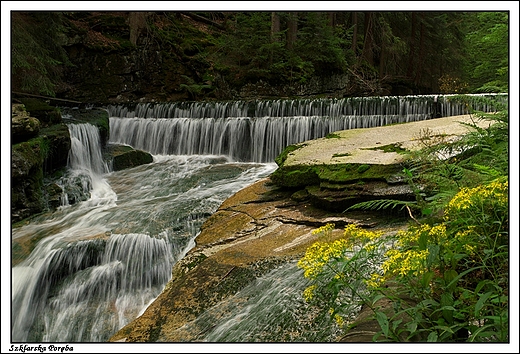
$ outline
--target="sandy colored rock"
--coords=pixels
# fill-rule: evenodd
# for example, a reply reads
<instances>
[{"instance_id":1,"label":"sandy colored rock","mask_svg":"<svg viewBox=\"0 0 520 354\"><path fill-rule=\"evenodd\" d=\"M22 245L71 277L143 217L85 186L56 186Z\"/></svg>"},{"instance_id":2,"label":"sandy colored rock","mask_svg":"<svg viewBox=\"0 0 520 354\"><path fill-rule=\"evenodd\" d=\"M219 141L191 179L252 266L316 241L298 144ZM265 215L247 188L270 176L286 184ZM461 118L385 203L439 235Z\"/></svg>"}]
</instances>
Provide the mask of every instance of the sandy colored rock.
<instances>
[{"instance_id":1,"label":"sandy colored rock","mask_svg":"<svg viewBox=\"0 0 520 354\"><path fill-rule=\"evenodd\" d=\"M489 127L489 122L482 120L474 121L474 117L470 115L455 116L379 127L346 130L335 132L336 137L316 139L302 143L302 147L294 152L289 153L283 167L297 165L338 164L343 163L376 164L386 165L399 163L404 157L396 152L386 152L379 148L388 145L394 145L409 150L415 150L421 148L420 138L428 135L432 137L453 138L470 132L471 128L462 123L474 123L483 128Z\"/></svg>"}]
</instances>

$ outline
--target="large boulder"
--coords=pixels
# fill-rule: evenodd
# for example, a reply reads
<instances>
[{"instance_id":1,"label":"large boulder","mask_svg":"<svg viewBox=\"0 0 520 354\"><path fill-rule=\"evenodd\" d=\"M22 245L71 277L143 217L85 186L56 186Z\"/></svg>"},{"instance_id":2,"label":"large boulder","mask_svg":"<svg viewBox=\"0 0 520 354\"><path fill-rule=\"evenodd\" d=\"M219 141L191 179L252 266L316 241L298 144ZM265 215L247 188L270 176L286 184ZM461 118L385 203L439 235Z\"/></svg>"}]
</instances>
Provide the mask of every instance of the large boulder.
<instances>
[{"instance_id":1,"label":"large boulder","mask_svg":"<svg viewBox=\"0 0 520 354\"><path fill-rule=\"evenodd\" d=\"M129 146L119 145L108 145L107 149L112 157L112 170L117 171L153 162L153 156L147 152L139 150L136 150Z\"/></svg>"},{"instance_id":2,"label":"large boulder","mask_svg":"<svg viewBox=\"0 0 520 354\"><path fill-rule=\"evenodd\" d=\"M12 143L17 143L28 140L32 138L37 136L40 130L41 126L40 121L36 118L29 116L29 113L25 110L25 106L22 104L12 104L11 137Z\"/></svg>"},{"instance_id":3,"label":"large boulder","mask_svg":"<svg viewBox=\"0 0 520 354\"><path fill-rule=\"evenodd\" d=\"M346 130L332 133L325 137L289 146L275 159L279 167L271 177L273 182L282 187L299 191L299 195L305 195L318 207L339 212L357 203L385 199L411 201L416 199L415 191L409 184L403 169L407 164L409 153L422 147L419 137L428 132L428 139L435 139L440 136L444 142L448 139L456 139L469 132L468 124L474 123L469 116L456 116L387 126ZM481 121L476 123L483 128L490 123ZM421 189L421 193L428 191Z\"/></svg>"},{"instance_id":4,"label":"large boulder","mask_svg":"<svg viewBox=\"0 0 520 354\"><path fill-rule=\"evenodd\" d=\"M172 271L172 277L163 291L146 310L141 316L128 324L112 336L110 342L195 342L203 340L208 324L194 321L198 316L219 303L223 303L234 294L258 278L274 268L300 258L307 248L321 238L313 230L328 223L334 223L335 227L330 236L332 240L342 237L344 227L348 224L356 224L362 227L383 227L385 221L381 219L376 222L365 214L346 214L328 212L312 207L308 201L295 202L291 197L291 192L283 190L273 184L267 177L243 189L225 201L214 214L207 219L196 239L196 244L183 259L176 263ZM385 232L394 232L394 229L385 229Z\"/></svg>"}]
</instances>

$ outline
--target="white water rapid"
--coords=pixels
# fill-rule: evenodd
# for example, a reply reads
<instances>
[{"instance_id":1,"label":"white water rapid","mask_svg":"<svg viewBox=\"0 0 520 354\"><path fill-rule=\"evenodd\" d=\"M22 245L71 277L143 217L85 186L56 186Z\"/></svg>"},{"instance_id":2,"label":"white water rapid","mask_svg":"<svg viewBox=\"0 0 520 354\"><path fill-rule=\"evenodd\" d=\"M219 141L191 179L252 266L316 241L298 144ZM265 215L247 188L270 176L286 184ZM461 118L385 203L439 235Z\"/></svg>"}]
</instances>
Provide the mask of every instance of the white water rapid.
<instances>
[{"instance_id":1,"label":"white water rapid","mask_svg":"<svg viewBox=\"0 0 520 354\"><path fill-rule=\"evenodd\" d=\"M235 163L224 156L200 155L189 156L155 155L153 163L122 171L110 172L102 158L97 129L89 124L70 124L69 128L72 140L72 147L69 158L69 172L60 182L66 187L72 184L78 190L86 188L87 199L71 205L66 203L55 212L43 215L28 224L12 230L12 239L19 244L41 239L27 257L12 268L12 340L16 342L104 342L119 329L138 316L160 292L171 276L172 267L191 247L202 223L228 196L272 172L275 164Z\"/></svg>"}]
</instances>

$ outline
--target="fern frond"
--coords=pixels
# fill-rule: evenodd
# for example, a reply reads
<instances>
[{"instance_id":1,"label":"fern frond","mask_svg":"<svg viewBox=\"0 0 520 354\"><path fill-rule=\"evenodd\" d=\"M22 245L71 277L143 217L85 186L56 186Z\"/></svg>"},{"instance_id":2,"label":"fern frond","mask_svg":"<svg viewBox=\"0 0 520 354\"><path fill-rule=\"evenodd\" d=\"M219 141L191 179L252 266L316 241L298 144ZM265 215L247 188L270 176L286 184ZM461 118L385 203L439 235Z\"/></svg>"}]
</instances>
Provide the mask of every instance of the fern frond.
<instances>
[{"instance_id":1,"label":"fern frond","mask_svg":"<svg viewBox=\"0 0 520 354\"><path fill-rule=\"evenodd\" d=\"M346 209L344 212L352 210L372 210L393 209L399 206L401 211L406 207L414 206L418 203L414 201L406 201L386 199L377 199L379 200L374 200L362 202L353 205Z\"/></svg>"}]
</instances>

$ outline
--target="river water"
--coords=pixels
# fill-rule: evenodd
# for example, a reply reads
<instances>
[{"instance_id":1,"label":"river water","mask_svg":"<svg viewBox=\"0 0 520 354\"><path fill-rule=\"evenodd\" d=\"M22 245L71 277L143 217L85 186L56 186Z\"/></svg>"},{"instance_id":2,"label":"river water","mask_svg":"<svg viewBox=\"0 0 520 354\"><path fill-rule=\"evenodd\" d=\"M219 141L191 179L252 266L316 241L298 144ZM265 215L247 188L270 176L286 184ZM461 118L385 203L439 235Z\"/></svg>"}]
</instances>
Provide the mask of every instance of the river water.
<instances>
[{"instance_id":1,"label":"river water","mask_svg":"<svg viewBox=\"0 0 520 354\"><path fill-rule=\"evenodd\" d=\"M168 156L154 155L154 163L116 172L106 172L100 153L89 144L96 146L95 137L90 137L87 131L93 126L87 124L70 126L75 154L69 159L70 171L65 180L83 181L91 197L79 203L63 206L56 212L40 216L29 224L12 230L13 241L37 237L41 239L27 259L12 268L12 340L23 342L96 342L105 341L120 328L136 317L160 292L170 277L173 264L191 248L202 223L228 196L272 172L276 165L272 163L236 163L223 156L200 155L186 156ZM86 138L83 145L79 144L80 137Z\"/></svg>"}]
</instances>

